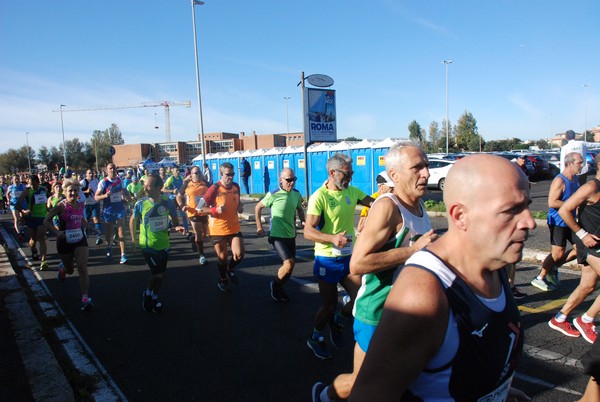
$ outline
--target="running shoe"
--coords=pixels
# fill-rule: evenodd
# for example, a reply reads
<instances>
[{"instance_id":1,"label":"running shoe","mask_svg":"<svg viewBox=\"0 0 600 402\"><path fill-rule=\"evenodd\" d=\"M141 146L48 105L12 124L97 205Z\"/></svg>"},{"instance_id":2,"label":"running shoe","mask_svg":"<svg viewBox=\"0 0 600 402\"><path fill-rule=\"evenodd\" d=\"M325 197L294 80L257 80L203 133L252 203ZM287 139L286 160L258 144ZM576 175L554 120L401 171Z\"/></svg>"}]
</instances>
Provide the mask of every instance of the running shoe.
<instances>
[{"instance_id":1,"label":"running shoe","mask_svg":"<svg viewBox=\"0 0 600 402\"><path fill-rule=\"evenodd\" d=\"M218 288L223 292L228 292L232 290L229 281L226 279L220 279L217 284Z\"/></svg>"},{"instance_id":2,"label":"running shoe","mask_svg":"<svg viewBox=\"0 0 600 402\"><path fill-rule=\"evenodd\" d=\"M272 299L279 302L280 301L289 301L289 297L286 293L282 286L274 281L270 281L270 291Z\"/></svg>"},{"instance_id":3,"label":"running shoe","mask_svg":"<svg viewBox=\"0 0 600 402\"><path fill-rule=\"evenodd\" d=\"M227 274L228 277L230 282L235 285L239 285L239 277L233 272L235 271L228 271Z\"/></svg>"},{"instance_id":4,"label":"running shoe","mask_svg":"<svg viewBox=\"0 0 600 402\"><path fill-rule=\"evenodd\" d=\"M585 323L581 316L574 319L573 322L574 325L581 334L584 339L589 343L593 344L597 336L594 323Z\"/></svg>"},{"instance_id":5,"label":"running shoe","mask_svg":"<svg viewBox=\"0 0 600 402\"><path fill-rule=\"evenodd\" d=\"M548 323L549 327L555 330L560 332L564 335L571 337L579 337L580 335L579 331L573 328L569 322L565 321L561 322L557 321L554 316Z\"/></svg>"},{"instance_id":6,"label":"running shoe","mask_svg":"<svg viewBox=\"0 0 600 402\"><path fill-rule=\"evenodd\" d=\"M186 236L187 240L190 241L195 241L195 234L193 232L189 232Z\"/></svg>"},{"instance_id":7,"label":"running shoe","mask_svg":"<svg viewBox=\"0 0 600 402\"><path fill-rule=\"evenodd\" d=\"M109 259L109 262L112 258L112 250L109 246L106 250L106 257L108 261Z\"/></svg>"},{"instance_id":8,"label":"running shoe","mask_svg":"<svg viewBox=\"0 0 600 402\"><path fill-rule=\"evenodd\" d=\"M152 296L150 295L146 295L146 293L147 292L143 291L143 301L142 306L143 310L147 312L151 312L153 307L153 303Z\"/></svg>"},{"instance_id":9,"label":"running shoe","mask_svg":"<svg viewBox=\"0 0 600 402\"><path fill-rule=\"evenodd\" d=\"M102 238L98 236L96 239L95 243L97 246L102 244L103 242Z\"/></svg>"},{"instance_id":10,"label":"running shoe","mask_svg":"<svg viewBox=\"0 0 600 402\"><path fill-rule=\"evenodd\" d=\"M154 300L153 301L152 312L155 313L160 313L163 311L163 307L161 302L157 299L156 299Z\"/></svg>"},{"instance_id":11,"label":"running shoe","mask_svg":"<svg viewBox=\"0 0 600 402\"><path fill-rule=\"evenodd\" d=\"M339 314L334 314L334 315L329 322L330 334L330 338L331 342L335 347L339 348L343 347L344 343L343 335L344 325L344 321L343 317L339 316Z\"/></svg>"},{"instance_id":12,"label":"running shoe","mask_svg":"<svg viewBox=\"0 0 600 402\"><path fill-rule=\"evenodd\" d=\"M321 335L317 335L313 334L307 341L307 345L312 351L316 357L322 360L330 359L332 356L330 352L323 336Z\"/></svg>"},{"instance_id":13,"label":"running shoe","mask_svg":"<svg viewBox=\"0 0 600 402\"><path fill-rule=\"evenodd\" d=\"M58 265L58 278L61 282L65 282L66 278L66 271L63 262L61 261Z\"/></svg>"},{"instance_id":14,"label":"running shoe","mask_svg":"<svg viewBox=\"0 0 600 402\"><path fill-rule=\"evenodd\" d=\"M531 285L541 290L542 291L552 291L556 290L556 288L554 284L549 281L549 278L550 274L548 274L546 278L540 279L539 280L537 276L531 281Z\"/></svg>"},{"instance_id":15,"label":"running shoe","mask_svg":"<svg viewBox=\"0 0 600 402\"><path fill-rule=\"evenodd\" d=\"M81 307L81 311L90 311L93 309L93 305L92 300L90 297L84 297L86 298L82 298Z\"/></svg>"},{"instance_id":16,"label":"running shoe","mask_svg":"<svg viewBox=\"0 0 600 402\"><path fill-rule=\"evenodd\" d=\"M552 271L554 272L549 272L546 277L548 283L549 283L554 286L555 290L556 289L560 286L559 272L557 271Z\"/></svg>"},{"instance_id":17,"label":"running shoe","mask_svg":"<svg viewBox=\"0 0 600 402\"><path fill-rule=\"evenodd\" d=\"M48 265L47 261L43 260L44 261L41 261L39 270L42 271L49 269L49 265Z\"/></svg>"},{"instance_id":18,"label":"running shoe","mask_svg":"<svg viewBox=\"0 0 600 402\"><path fill-rule=\"evenodd\" d=\"M205 256L204 255L200 255L199 260L199 264L201 265L205 265L207 262L207 260Z\"/></svg>"},{"instance_id":19,"label":"running shoe","mask_svg":"<svg viewBox=\"0 0 600 402\"><path fill-rule=\"evenodd\" d=\"M516 286L514 286L511 288L512 294L514 299L521 299L527 296L527 294L520 292Z\"/></svg>"},{"instance_id":20,"label":"running shoe","mask_svg":"<svg viewBox=\"0 0 600 402\"><path fill-rule=\"evenodd\" d=\"M128 260L128 259L125 254L122 254L119 263L122 265L127 264Z\"/></svg>"},{"instance_id":21,"label":"running shoe","mask_svg":"<svg viewBox=\"0 0 600 402\"><path fill-rule=\"evenodd\" d=\"M318 382L313 385L312 390L312 402L321 402L320 395L322 392L326 387L325 383L319 382Z\"/></svg>"}]
</instances>

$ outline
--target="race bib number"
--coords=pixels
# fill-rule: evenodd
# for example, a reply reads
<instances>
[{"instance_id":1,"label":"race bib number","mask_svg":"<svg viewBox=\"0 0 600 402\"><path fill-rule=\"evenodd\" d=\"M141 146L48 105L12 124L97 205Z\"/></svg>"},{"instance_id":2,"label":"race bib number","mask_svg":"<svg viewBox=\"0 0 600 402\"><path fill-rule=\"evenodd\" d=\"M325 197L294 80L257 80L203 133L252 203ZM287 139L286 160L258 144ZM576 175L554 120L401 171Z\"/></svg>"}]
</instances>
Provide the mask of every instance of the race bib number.
<instances>
[{"instance_id":1,"label":"race bib number","mask_svg":"<svg viewBox=\"0 0 600 402\"><path fill-rule=\"evenodd\" d=\"M149 218L148 223L151 232L157 232L162 230L166 230L168 227L168 217L166 216L163 216L159 217L155 217Z\"/></svg>"},{"instance_id":2,"label":"race bib number","mask_svg":"<svg viewBox=\"0 0 600 402\"><path fill-rule=\"evenodd\" d=\"M332 245L332 256L346 256L351 254L352 252L353 242L351 241L353 237L347 236L349 240L347 244L343 247L338 247L334 245Z\"/></svg>"},{"instance_id":3,"label":"race bib number","mask_svg":"<svg viewBox=\"0 0 600 402\"><path fill-rule=\"evenodd\" d=\"M512 381L512 376L492 392L478 399L478 402L501 402L507 399L510 388Z\"/></svg>"},{"instance_id":4,"label":"race bib number","mask_svg":"<svg viewBox=\"0 0 600 402\"><path fill-rule=\"evenodd\" d=\"M66 239L67 243L76 243L82 240L83 238L83 233L81 229L69 229L65 231Z\"/></svg>"},{"instance_id":5,"label":"race bib number","mask_svg":"<svg viewBox=\"0 0 600 402\"><path fill-rule=\"evenodd\" d=\"M92 205L96 203L95 199L93 195L89 196L86 196L85 201L85 205Z\"/></svg>"},{"instance_id":6,"label":"race bib number","mask_svg":"<svg viewBox=\"0 0 600 402\"><path fill-rule=\"evenodd\" d=\"M121 192L117 192L115 193L111 193L109 198L111 203L117 203L121 201L122 200L122 196Z\"/></svg>"},{"instance_id":7,"label":"race bib number","mask_svg":"<svg viewBox=\"0 0 600 402\"><path fill-rule=\"evenodd\" d=\"M18 198L22 193L22 191L14 191L13 193L13 197L16 198Z\"/></svg>"},{"instance_id":8,"label":"race bib number","mask_svg":"<svg viewBox=\"0 0 600 402\"><path fill-rule=\"evenodd\" d=\"M47 198L46 194L42 193L38 194L35 194L34 196L34 200L35 204L46 204L47 202Z\"/></svg>"},{"instance_id":9,"label":"race bib number","mask_svg":"<svg viewBox=\"0 0 600 402\"><path fill-rule=\"evenodd\" d=\"M196 210L199 211L205 206L206 206L206 203L203 197L201 196L196 196L194 197L196 204Z\"/></svg>"}]
</instances>

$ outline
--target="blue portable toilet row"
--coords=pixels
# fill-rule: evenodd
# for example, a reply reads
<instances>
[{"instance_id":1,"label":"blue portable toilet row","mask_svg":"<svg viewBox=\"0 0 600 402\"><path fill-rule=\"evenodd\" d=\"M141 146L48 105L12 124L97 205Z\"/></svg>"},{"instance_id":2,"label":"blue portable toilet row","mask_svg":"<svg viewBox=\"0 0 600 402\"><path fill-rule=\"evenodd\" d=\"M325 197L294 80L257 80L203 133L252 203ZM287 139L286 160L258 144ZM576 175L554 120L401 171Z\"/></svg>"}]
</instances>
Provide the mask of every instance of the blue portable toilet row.
<instances>
[{"instance_id":1,"label":"blue portable toilet row","mask_svg":"<svg viewBox=\"0 0 600 402\"><path fill-rule=\"evenodd\" d=\"M307 150L309 165L309 194L314 193L327 180L328 174L326 167L327 160L336 153L343 153L352 157L354 174L352 184L368 194L372 193L377 190L376 176L385 169L385 155L389 148L395 144L407 140L384 139L386 140L365 140L358 142L322 143L309 146ZM291 146L286 148L277 148L207 154L206 159L215 181L219 180L219 166L226 161L232 164L236 173L235 181L241 184L241 179L239 175L242 157L246 158L250 164L252 172L249 182L250 193L265 193L276 189L278 185L278 178L282 169L287 168L293 169L298 179L295 187L306 198L304 146ZM202 165L201 155L193 160L194 165Z\"/></svg>"}]
</instances>

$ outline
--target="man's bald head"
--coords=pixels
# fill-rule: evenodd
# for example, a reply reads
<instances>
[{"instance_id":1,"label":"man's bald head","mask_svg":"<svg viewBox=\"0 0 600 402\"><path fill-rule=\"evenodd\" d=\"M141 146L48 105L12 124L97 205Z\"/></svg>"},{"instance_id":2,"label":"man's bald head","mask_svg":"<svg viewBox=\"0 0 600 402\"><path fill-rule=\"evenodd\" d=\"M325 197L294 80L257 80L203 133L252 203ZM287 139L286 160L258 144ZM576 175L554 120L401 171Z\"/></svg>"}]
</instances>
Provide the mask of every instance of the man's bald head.
<instances>
[{"instance_id":1,"label":"man's bald head","mask_svg":"<svg viewBox=\"0 0 600 402\"><path fill-rule=\"evenodd\" d=\"M502 190L503 187L516 185L520 187L528 188L528 180L524 173L512 163L506 159L495 155L481 154L477 154L468 156L456 162L450 170L446 178L444 193L444 202L447 207L455 203L468 204L478 199L488 199Z\"/></svg>"},{"instance_id":2,"label":"man's bald head","mask_svg":"<svg viewBox=\"0 0 600 402\"><path fill-rule=\"evenodd\" d=\"M282 178L294 176L294 171L290 168L283 168L280 173L280 178Z\"/></svg>"}]
</instances>

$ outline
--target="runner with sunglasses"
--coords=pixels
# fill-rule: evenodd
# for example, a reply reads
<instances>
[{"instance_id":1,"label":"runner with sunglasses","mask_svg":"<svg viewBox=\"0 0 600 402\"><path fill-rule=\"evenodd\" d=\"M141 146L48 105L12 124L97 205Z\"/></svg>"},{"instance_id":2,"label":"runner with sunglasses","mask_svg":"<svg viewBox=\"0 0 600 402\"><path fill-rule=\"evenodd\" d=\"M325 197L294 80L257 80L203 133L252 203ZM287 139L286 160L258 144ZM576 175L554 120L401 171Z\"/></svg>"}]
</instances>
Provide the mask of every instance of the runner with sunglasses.
<instances>
[{"instance_id":1,"label":"runner with sunglasses","mask_svg":"<svg viewBox=\"0 0 600 402\"><path fill-rule=\"evenodd\" d=\"M283 288L283 286L291 276L295 265L296 245L296 232L295 225L296 211L301 222L305 220L304 212L302 207L303 201L300 192L293 188L297 179L292 169L286 167L280 172L279 188L267 194L255 207L257 234L261 238L264 234L261 219L261 211L264 207L271 208L271 215L268 239L283 262L274 280L270 282L271 297L276 301L289 301L289 297Z\"/></svg>"},{"instance_id":2,"label":"runner with sunglasses","mask_svg":"<svg viewBox=\"0 0 600 402\"><path fill-rule=\"evenodd\" d=\"M238 214L244 211L240 198L240 186L233 181L235 174L233 164L225 162L219 167L220 180L208 189L204 196L206 205L200 211L210 214L209 225L210 236L218 259L217 263L220 278L217 286L222 292L232 291L230 284L239 285L239 279L233 270L240 263L244 256L244 246ZM228 263L228 245L231 249L232 256Z\"/></svg>"}]
</instances>

